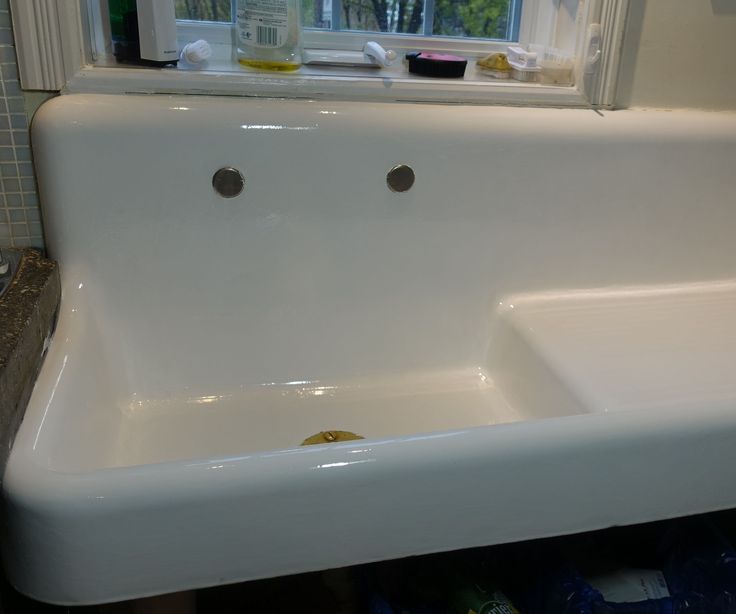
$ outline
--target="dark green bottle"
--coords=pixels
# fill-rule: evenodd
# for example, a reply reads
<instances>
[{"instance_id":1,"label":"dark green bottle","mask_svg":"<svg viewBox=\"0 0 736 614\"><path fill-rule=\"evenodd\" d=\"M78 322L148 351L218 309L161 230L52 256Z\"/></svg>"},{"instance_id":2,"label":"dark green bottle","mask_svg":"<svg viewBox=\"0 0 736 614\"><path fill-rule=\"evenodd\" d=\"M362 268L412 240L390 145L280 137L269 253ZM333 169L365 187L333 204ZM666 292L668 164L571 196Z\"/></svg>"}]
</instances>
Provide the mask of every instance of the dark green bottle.
<instances>
[{"instance_id":1,"label":"dark green bottle","mask_svg":"<svg viewBox=\"0 0 736 614\"><path fill-rule=\"evenodd\" d=\"M138 25L137 0L109 0L109 11L114 55L119 62L140 62L140 43Z\"/></svg>"}]
</instances>

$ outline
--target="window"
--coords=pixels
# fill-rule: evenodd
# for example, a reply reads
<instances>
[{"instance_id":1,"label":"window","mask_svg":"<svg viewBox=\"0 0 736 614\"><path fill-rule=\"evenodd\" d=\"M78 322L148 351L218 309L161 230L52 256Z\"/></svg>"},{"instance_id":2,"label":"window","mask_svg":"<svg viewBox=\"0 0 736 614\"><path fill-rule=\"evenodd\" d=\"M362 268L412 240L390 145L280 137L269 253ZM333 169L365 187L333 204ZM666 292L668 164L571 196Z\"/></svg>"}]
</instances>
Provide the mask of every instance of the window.
<instances>
[{"instance_id":1,"label":"window","mask_svg":"<svg viewBox=\"0 0 736 614\"><path fill-rule=\"evenodd\" d=\"M230 22L232 17L231 0L175 0L175 6L177 19L184 20L206 21L219 22Z\"/></svg>"},{"instance_id":2,"label":"window","mask_svg":"<svg viewBox=\"0 0 736 614\"><path fill-rule=\"evenodd\" d=\"M408 49L463 54L469 61L464 79L434 79L410 75L401 61L380 70L309 65L290 75L256 73L243 70L233 59L232 32L233 10L230 0L177 0L179 45L204 37L216 50L204 71L183 66L157 70L119 66L110 52L110 23L104 16L108 0L10 0L21 82L24 89L104 92L187 93L396 101L557 106L611 106L615 99L615 86L629 0L303 0L304 30L303 44L306 50L361 52L366 41L375 40L401 54ZM574 86L494 80L481 72L475 60L495 51L505 51L511 40L521 46L560 50L574 59Z\"/></svg>"},{"instance_id":3,"label":"window","mask_svg":"<svg viewBox=\"0 0 736 614\"><path fill-rule=\"evenodd\" d=\"M332 31L358 31L437 36L490 39L512 41L517 40L521 11L521 0L302 0L302 19L304 27ZM232 9L230 0L176 0L176 17L181 20L232 22Z\"/></svg>"}]
</instances>

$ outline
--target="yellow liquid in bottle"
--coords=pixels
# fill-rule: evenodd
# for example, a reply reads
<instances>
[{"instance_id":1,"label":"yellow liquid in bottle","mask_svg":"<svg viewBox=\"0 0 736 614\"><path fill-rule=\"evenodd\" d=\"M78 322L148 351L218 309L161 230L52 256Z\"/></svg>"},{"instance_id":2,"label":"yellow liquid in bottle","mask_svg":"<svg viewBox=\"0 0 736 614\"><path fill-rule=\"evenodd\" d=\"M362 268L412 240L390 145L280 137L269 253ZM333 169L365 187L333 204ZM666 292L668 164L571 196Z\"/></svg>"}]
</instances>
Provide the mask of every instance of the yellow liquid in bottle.
<instances>
[{"instance_id":1,"label":"yellow liquid in bottle","mask_svg":"<svg viewBox=\"0 0 736 614\"><path fill-rule=\"evenodd\" d=\"M273 71L286 72L296 71L300 68L300 64L295 62L279 61L273 61L253 59L239 58L238 61L241 65L251 68Z\"/></svg>"}]
</instances>

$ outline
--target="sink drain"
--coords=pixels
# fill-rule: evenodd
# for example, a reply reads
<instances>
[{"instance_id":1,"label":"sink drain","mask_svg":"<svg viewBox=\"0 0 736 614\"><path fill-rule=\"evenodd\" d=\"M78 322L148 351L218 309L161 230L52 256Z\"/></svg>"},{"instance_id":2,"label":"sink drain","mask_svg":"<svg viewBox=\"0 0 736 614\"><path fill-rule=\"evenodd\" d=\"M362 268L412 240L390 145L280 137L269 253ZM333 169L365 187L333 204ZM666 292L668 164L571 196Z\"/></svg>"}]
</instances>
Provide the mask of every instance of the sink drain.
<instances>
[{"instance_id":1,"label":"sink drain","mask_svg":"<svg viewBox=\"0 0 736 614\"><path fill-rule=\"evenodd\" d=\"M348 431L332 430L322 431L305 439L302 443L301 446L347 441L364 439L364 437Z\"/></svg>"}]
</instances>

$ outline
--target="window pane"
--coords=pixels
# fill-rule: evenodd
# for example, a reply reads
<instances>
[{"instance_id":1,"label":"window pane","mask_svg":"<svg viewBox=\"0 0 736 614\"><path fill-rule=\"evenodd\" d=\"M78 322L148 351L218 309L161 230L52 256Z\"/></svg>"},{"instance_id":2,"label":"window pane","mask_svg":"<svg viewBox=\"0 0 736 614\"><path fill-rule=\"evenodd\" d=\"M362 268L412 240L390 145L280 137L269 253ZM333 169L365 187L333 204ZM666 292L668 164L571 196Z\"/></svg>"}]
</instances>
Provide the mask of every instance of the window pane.
<instances>
[{"instance_id":1,"label":"window pane","mask_svg":"<svg viewBox=\"0 0 736 614\"><path fill-rule=\"evenodd\" d=\"M511 39L513 27L512 11L513 0L435 0L435 7L432 33L436 35L459 37L466 37L500 39Z\"/></svg>"},{"instance_id":2,"label":"window pane","mask_svg":"<svg viewBox=\"0 0 736 614\"><path fill-rule=\"evenodd\" d=\"M176 0L175 3L177 19L227 22L231 22L231 0Z\"/></svg>"},{"instance_id":3,"label":"window pane","mask_svg":"<svg viewBox=\"0 0 736 614\"><path fill-rule=\"evenodd\" d=\"M430 33L424 26L425 12L425 0L344 0L337 2L330 0L302 0L302 23L306 28L333 29L332 7L339 7L339 29L375 32L417 34ZM426 15L430 21L432 34L441 36L483 38L508 40L513 38L514 28L514 15L519 13L521 0L434 0L432 14ZM232 18L231 0L175 0L177 19L230 22Z\"/></svg>"},{"instance_id":4,"label":"window pane","mask_svg":"<svg viewBox=\"0 0 736 614\"><path fill-rule=\"evenodd\" d=\"M397 33L421 34L423 29L424 7L424 0L342 0L341 28L345 30L356 30Z\"/></svg>"},{"instance_id":5,"label":"window pane","mask_svg":"<svg viewBox=\"0 0 736 614\"><path fill-rule=\"evenodd\" d=\"M302 0L302 22L304 27L313 28L328 29L332 29L332 0Z\"/></svg>"}]
</instances>

